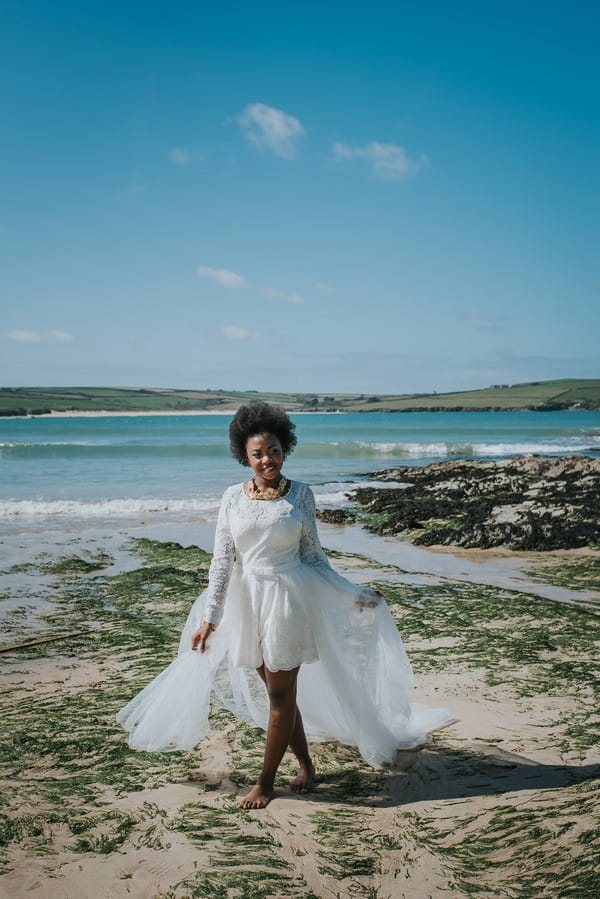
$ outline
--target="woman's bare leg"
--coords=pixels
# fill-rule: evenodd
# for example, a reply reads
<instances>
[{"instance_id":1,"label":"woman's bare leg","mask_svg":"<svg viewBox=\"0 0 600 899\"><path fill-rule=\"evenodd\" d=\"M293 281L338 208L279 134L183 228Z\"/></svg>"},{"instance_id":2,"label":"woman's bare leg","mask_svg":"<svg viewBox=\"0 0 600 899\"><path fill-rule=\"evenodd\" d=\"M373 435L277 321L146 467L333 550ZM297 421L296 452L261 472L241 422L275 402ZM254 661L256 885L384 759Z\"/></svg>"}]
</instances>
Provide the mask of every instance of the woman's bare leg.
<instances>
[{"instance_id":1,"label":"woman's bare leg","mask_svg":"<svg viewBox=\"0 0 600 899\"><path fill-rule=\"evenodd\" d=\"M269 697L270 707L263 767L258 782L240 803L241 808L257 809L266 807L272 797L274 781L277 770L292 736L296 719L296 682L298 670L272 672L263 666L259 673L264 679Z\"/></svg>"},{"instance_id":2,"label":"woman's bare leg","mask_svg":"<svg viewBox=\"0 0 600 899\"><path fill-rule=\"evenodd\" d=\"M302 718L298 708L296 705L296 715L294 727L289 744L299 763L299 771L296 777L291 781L290 786L295 792L302 793L308 792L313 788L315 779L315 771L310 754L305 734Z\"/></svg>"},{"instance_id":3,"label":"woman's bare leg","mask_svg":"<svg viewBox=\"0 0 600 899\"><path fill-rule=\"evenodd\" d=\"M297 704L293 729L288 744L298 761L299 765L298 775L292 780L290 786L296 792L305 793L312 789L314 785L315 772L306 738L301 714ZM257 671L263 682L267 684L264 664Z\"/></svg>"}]
</instances>

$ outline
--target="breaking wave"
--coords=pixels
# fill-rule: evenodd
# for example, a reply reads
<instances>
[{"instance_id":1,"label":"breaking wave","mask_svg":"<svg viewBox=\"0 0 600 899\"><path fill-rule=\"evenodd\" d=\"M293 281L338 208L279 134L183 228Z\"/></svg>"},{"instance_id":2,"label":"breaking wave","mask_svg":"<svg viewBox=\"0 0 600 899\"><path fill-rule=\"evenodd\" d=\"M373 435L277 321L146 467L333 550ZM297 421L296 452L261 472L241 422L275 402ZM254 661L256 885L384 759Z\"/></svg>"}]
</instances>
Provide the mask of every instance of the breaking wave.
<instances>
[{"instance_id":1,"label":"breaking wave","mask_svg":"<svg viewBox=\"0 0 600 899\"><path fill-rule=\"evenodd\" d=\"M0 457L13 458L29 458L83 456L157 456L205 456L224 457L228 455L228 448L222 445L161 443L162 444L142 443L130 443L107 441L71 441L67 442L49 441L47 442L0 442Z\"/></svg>"},{"instance_id":2,"label":"breaking wave","mask_svg":"<svg viewBox=\"0 0 600 899\"><path fill-rule=\"evenodd\" d=\"M11 499L0 501L0 518L7 518L15 516L30 517L60 516L81 519L130 518L159 513L183 514L184 513L215 517L220 501L211 499L151 499L122 498L88 502L77 500L23 500Z\"/></svg>"},{"instance_id":3,"label":"breaking wave","mask_svg":"<svg viewBox=\"0 0 600 899\"><path fill-rule=\"evenodd\" d=\"M309 442L301 444L295 452L295 457L307 459L361 459L384 458L410 459L500 457L521 455L534 453L544 455L580 453L589 454L600 453L600 435L591 433L565 438L532 440L528 441L485 442L441 440L428 442L414 441L378 441L360 440ZM32 459L81 457L86 458L124 458L139 457L146 460L168 458L227 459L230 451L222 444L107 442L73 441L69 442L0 442L0 459Z\"/></svg>"},{"instance_id":4,"label":"breaking wave","mask_svg":"<svg viewBox=\"0 0 600 899\"><path fill-rule=\"evenodd\" d=\"M373 457L424 458L507 457L531 454L547 455L581 453L600 453L600 438L588 435L582 438L576 437L566 440L547 440L524 442L454 442L450 441L424 442L401 442L359 441L336 448L340 455Z\"/></svg>"}]
</instances>

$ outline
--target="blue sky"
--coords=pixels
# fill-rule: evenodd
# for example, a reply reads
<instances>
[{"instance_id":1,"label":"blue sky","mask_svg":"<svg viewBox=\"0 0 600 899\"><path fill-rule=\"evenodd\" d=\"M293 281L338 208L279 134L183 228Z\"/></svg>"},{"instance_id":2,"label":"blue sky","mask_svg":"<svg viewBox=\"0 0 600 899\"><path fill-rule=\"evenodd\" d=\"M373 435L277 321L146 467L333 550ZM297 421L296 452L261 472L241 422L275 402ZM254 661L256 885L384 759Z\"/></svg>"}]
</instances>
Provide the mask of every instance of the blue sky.
<instances>
[{"instance_id":1,"label":"blue sky","mask_svg":"<svg viewBox=\"0 0 600 899\"><path fill-rule=\"evenodd\" d=\"M1 124L0 215L0 384L5 385L106 385L389 393L467 388L557 377L598 377L600 318L598 256L599 77L597 60L598 6L590 2L320 3L84 2L6 2L0 15Z\"/></svg>"}]
</instances>

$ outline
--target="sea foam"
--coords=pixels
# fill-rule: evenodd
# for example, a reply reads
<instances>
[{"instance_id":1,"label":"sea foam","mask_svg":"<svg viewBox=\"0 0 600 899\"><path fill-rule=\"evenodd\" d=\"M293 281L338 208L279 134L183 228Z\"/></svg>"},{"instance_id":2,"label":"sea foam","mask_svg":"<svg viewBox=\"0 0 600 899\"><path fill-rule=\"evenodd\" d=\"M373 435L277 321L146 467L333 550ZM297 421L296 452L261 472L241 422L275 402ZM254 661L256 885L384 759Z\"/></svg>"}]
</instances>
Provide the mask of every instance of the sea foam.
<instances>
[{"instance_id":1,"label":"sea foam","mask_svg":"<svg viewBox=\"0 0 600 899\"><path fill-rule=\"evenodd\" d=\"M155 513L170 513L177 514L188 513L214 517L220 503L210 499L196 499L122 498L90 502L71 500L23 500L11 499L0 501L0 518L9 518L14 516L29 517L60 516L80 519L129 518Z\"/></svg>"}]
</instances>

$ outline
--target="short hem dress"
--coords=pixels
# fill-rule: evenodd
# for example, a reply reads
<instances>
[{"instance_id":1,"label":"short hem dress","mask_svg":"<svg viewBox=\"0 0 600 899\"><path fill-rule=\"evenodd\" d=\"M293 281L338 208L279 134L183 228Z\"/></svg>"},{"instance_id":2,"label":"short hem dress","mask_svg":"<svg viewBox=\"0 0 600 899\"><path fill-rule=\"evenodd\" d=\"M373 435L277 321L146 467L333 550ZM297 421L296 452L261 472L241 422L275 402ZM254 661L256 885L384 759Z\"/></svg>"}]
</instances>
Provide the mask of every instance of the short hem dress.
<instances>
[{"instance_id":1,"label":"short hem dress","mask_svg":"<svg viewBox=\"0 0 600 899\"><path fill-rule=\"evenodd\" d=\"M425 743L429 732L450 722L451 712L413 704L414 676L392 614L383 600L370 607L364 607L365 590L333 571L321 547L316 528L314 496L309 486L294 480L284 497L267 501L250 498L241 483L227 489L220 507L207 589L194 602L182 633L178 658L121 710L116 718L128 732L131 747L151 751L191 750L208 732L211 700L250 724L267 728L268 702L264 686L256 670L263 664L271 671L299 669L297 699L309 740L334 740L357 747L365 760L375 767L393 763L398 749L410 749ZM191 637L203 620L219 625L209 637L204 654L191 649Z\"/></svg>"}]
</instances>

